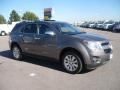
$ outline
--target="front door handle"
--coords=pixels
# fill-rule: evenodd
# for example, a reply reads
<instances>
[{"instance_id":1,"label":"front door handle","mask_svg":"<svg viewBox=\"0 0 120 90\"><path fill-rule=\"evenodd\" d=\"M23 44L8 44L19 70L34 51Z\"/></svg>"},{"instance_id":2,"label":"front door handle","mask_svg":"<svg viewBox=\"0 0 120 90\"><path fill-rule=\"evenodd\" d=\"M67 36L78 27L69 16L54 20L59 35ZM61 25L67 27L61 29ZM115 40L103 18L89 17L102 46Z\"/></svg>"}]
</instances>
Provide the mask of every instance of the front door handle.
<instances>
[{"instance_id":1,"label":"front door handle","mask_svg":"<svg viewBox=\"0 0 120 90\"><path fill-rule=\"evenodd\" d=\"M37 40L41 39L36 37L33 39Z\"/></svg>"}]
</instances>

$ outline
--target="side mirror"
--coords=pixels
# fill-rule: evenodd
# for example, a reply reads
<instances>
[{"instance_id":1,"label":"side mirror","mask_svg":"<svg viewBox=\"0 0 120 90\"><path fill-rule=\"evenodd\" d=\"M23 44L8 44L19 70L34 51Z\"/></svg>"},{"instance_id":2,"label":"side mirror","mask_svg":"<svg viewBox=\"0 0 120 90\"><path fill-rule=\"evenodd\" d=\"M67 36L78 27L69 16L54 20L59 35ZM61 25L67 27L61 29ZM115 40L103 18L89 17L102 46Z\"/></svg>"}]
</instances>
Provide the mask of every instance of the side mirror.
<instances>
[{"instance_id":1,"label":"side mirror","mask_svg":"<svg viewBox=\"0 0 120 90\"><path fill-rule=\"evenodd\" d=\"M51 31L46 31L45 33L46 35L55 36L55 32Z\"/></svg>"}]
</instances>

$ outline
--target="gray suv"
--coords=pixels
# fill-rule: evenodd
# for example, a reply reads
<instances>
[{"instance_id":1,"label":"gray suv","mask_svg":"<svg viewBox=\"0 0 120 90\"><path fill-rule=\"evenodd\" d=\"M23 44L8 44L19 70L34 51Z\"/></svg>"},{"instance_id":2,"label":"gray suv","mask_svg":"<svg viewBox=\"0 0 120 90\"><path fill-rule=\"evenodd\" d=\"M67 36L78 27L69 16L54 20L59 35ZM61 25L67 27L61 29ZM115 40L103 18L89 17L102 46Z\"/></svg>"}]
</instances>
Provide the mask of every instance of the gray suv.
<instances>
[{"instance_id":1,"label":"gray suv","mask_svg":"<svg viewBox=\"0 0 120 90\"><path fill-rule=\"evenodd\" d=\"M50 21L39 21L29 22L23 21L23 22L16 24L16 25L13 29L10 35L9 44L11 50L13 55L14 59L21 60L24 54L30 55L41 56L52 58L51 60L55 60L61 62L61 63L66 71L69 73L76 74L74 73L79 73L84 69L94 69L104 64L109 61L112 57L112 46L110 41L102 36L96 35L97 34L92 34L80 31L79 29L69 24L64 22Z\"/></svg>"}]
</instances>

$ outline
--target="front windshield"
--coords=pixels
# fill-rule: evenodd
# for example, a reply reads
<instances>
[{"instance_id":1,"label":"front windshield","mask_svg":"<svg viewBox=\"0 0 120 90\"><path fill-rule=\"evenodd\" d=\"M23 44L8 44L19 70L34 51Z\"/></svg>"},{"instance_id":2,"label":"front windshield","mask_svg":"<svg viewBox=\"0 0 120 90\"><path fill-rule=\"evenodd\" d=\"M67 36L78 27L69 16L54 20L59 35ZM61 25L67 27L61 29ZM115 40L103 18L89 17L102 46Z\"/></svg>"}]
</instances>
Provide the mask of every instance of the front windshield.
<instances>
[{"instance_id":1,"label":"front windshield","mask_svg":"<svg viewBox=\"0 0 120 90\"><path fill-rule=\"evenodd\" d=\"M61 33L66 34L74 34L81 33L79 29L76 27L75 27L72 25L65 23L60 23L59 25L60 31Z\"/></svg>"}]
</instances>

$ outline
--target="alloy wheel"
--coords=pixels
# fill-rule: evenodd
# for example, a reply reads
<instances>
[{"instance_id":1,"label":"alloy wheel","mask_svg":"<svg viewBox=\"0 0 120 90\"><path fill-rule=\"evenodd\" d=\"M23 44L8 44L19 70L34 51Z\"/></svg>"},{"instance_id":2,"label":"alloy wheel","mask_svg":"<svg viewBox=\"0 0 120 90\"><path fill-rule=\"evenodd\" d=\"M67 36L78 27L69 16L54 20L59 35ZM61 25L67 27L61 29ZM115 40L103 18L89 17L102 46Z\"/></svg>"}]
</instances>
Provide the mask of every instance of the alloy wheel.
<instances>
[{"instance_id":1,"label":"alloy wheel","mask_svg":"<svg viewBox=\"0 0 120 90\"><path fill-rule=\"evenodd\" d=\"M78 66L78 62L79 63L76 57L72 55L67 55L66 57L65 55L64 61L64 65L67 70L72 72L77 70Z\"/></svg>"}]
</instances>

